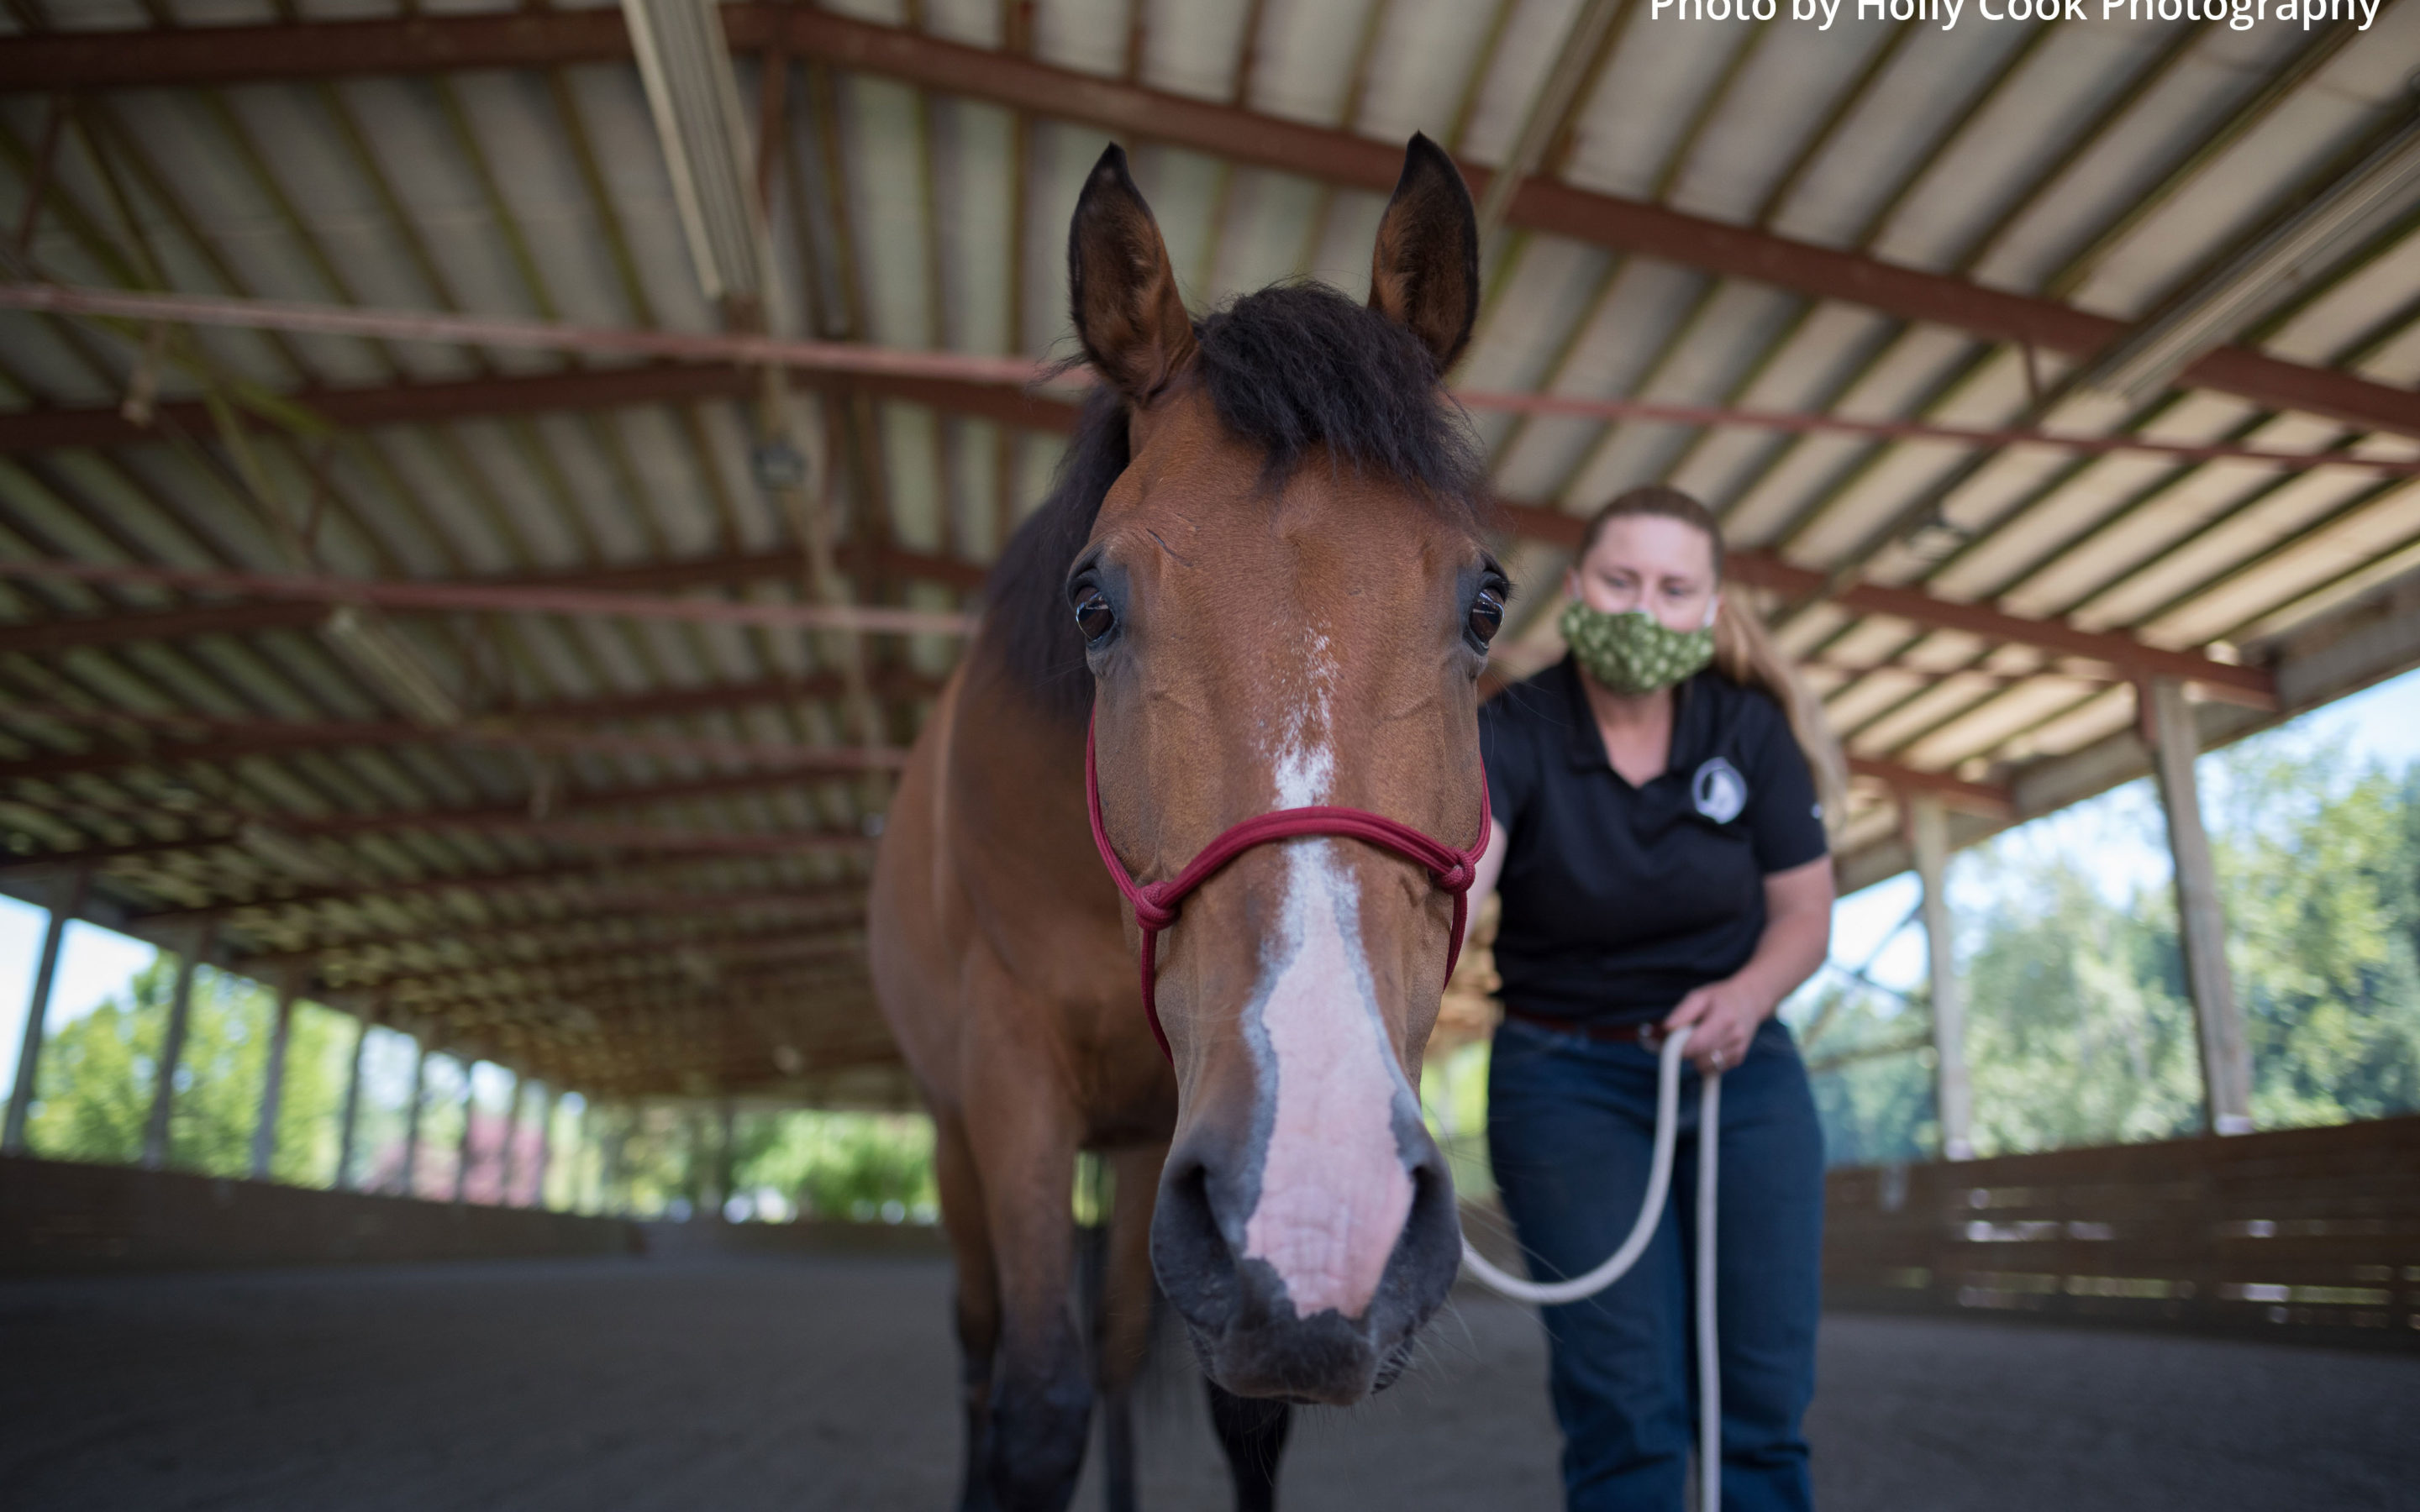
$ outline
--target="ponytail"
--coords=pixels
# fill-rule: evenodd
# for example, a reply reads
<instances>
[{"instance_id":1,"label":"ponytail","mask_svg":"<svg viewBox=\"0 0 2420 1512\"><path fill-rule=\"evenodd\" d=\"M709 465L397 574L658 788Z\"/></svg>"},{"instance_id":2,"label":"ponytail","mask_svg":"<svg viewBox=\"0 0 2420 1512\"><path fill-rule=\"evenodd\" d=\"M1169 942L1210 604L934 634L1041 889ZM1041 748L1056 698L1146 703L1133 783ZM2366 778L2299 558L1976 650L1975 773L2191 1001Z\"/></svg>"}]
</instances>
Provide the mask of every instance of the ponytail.
<instances>
[{"instance_id":1,"label":"ponytail","mask_svg":"<svg viewBox=\"0 0 2420 1512\"><path fill-rule=\"evenodd\" d=\"M1764 691L1780 705L1812 778L1827 831L1837 837L1848 814L1848 773L1844 753L1830 729L1821 699L1776 643L1744 591L1723 589L1715 619L1714 668L1737 685ZM1718 588L1724 579L1725 551L1718 521L1700 502L1676 488L1653 486L1629 490L1600 509L1587 523L1577 553L1584 559L1611 519L1642 517L1671 518L1698 529L1710 539Z\"/></svg>"}]
</instances>

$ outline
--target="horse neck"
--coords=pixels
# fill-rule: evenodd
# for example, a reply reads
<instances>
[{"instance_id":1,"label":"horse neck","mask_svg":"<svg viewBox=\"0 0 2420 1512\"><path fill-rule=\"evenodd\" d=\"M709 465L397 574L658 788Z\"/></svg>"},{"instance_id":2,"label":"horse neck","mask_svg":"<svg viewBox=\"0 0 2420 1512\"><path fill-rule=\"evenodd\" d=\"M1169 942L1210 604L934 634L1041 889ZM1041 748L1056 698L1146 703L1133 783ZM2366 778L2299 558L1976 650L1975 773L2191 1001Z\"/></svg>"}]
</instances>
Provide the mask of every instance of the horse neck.
<instances>
[{"instance_id":1,"label":"horse neck","mask_svg":"<svg viewBox=\"0 0 2420 1512\"><path fill-rule=\"evenodd\" d=\"M970 857L1014 858L1016 874L986 879L979 863L968 882L978 888L989 880L1008 888L1030 889L1041 877L1058 880L1078 896L1096 899L1104 911L1114 918L1118 899L1093 848L1086 816L1083 780L1084 724L1039 706L998 662L978 646L950 710L946 822L956 852Z\"/></svg>"}]
</instances>

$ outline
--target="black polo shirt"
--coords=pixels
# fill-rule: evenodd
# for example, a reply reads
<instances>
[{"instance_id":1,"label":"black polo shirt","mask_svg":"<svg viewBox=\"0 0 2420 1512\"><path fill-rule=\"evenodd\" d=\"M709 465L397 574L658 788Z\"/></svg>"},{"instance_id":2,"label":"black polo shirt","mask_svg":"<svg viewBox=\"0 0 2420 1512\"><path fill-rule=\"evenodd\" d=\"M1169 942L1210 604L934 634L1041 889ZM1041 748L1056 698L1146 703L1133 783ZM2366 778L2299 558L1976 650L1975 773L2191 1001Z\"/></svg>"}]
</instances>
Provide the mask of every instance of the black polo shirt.
<instances>
[{"instance_id":1,"label":"black polo shirt","mask_svg":"<svg viewBox=\"0 0 2420 1512\"><path fill-rule=\"evenodd\" d=\"M1668 769L1639 788L1613 770L1572 657L1502 691L1481 709L1480 725L1495 820L1510 836L1498 888L1503 909L1494 951L1504 1000L1527 1012L1612 1024L1660 1017L1691 989L1736 973L1750 958L1766 924L1763 878L1823 857L1828 845L1807 765L1776 701L1711 669L1680 685Z\"/></svg>"}]
</instances>

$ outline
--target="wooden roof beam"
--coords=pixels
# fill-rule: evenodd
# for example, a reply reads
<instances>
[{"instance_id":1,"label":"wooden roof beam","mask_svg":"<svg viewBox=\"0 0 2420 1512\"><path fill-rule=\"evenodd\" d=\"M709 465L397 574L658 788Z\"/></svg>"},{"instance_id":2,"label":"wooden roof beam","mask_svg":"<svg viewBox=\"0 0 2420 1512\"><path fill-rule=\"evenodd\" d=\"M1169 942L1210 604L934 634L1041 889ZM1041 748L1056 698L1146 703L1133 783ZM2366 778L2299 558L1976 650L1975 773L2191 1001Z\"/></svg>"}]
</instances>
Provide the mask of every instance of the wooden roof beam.
<instances>
[{"instance_id":1,"label":"wooden roof beam","mask_svg":"<svg viewBox=\"0 0 2420 1512\"><path fill-rule=\"evenodd\" d=\"M1962 779L1948 773L1923 770L1890 762L1852 756L1848 763L1852 777L1873 780L1887 785L1897 795L1917 793L1938 795L1954 808L2004 820L2015 814L2015 804L2009 788Z\"/></svg>"}]
</instances>

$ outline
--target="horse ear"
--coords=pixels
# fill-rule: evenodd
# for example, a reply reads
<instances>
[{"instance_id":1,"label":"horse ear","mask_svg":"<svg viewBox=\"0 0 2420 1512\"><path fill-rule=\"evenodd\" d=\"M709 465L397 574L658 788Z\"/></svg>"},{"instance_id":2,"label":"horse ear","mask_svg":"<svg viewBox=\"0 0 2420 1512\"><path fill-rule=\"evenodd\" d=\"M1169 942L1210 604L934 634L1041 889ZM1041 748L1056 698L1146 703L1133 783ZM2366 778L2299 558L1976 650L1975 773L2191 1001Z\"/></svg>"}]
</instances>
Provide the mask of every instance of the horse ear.
<instances>
[{"instance_id":1,"label":"horse ear","mask_svg":"<svg viewBox=\"0 0 2420 1512\"><path fill-rule=\"evenodd\" d=\"M1089 176L1075 210L1069 235L1070 285L1076 332L1092 364L1137 408L1146 407L1189 361L1196 347L1193 332L1159 229L1129 174L1125 149L1113 144L1107 148Z\"/></svg>"},{"instance_id":2,"label":"horse ear","mask_svg":"<svg viewBox=\"0 0 2420 1512\"><path fill-rule=\"evenodd\" d=\"M1430 351L1442 376L1466 347L1474 326L1480 296L1477 219L1469 192L1451 158L1426 135L1416 132L1407 146L1404 168L1379 226L1373 256L1370 307L1408 327Z\"/></svg>"}]
</instances>

